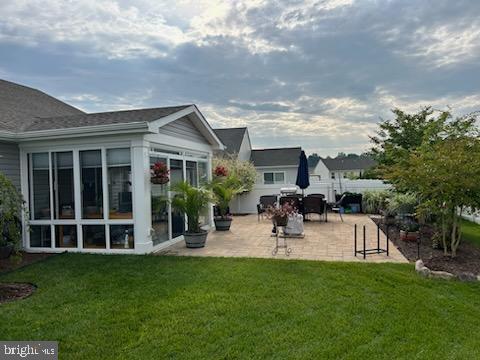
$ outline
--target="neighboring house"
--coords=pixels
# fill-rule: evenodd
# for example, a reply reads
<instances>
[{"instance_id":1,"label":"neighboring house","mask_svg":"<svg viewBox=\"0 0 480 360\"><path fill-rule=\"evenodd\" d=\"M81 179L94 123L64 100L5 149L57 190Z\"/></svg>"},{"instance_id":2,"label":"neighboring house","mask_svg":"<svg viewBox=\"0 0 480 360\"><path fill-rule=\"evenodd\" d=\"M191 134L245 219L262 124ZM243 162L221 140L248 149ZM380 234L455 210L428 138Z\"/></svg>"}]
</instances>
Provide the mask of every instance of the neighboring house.
<instances>
[{"instance_id":1,"label":"neighboring house","mask_svg":"<svg viewBox=\"0 0 480 360\"><path fill-rule=\"evenodd\" d=\"M219 155L226 154L231 156L235 156L241 160L250 160L252 147L247 127L242 127L240 128L224 128L214 129L214 131L226 148L222 151L218 151L215 153Z\"/></svg>"},{"instance_id":2,"label":"neighboring house","mask_svg":"<svg viewBox=\"0 0 480 360\"><path fill-rule=\"evenodd\" d=\"M185 179L195 186L211 177L211 160L213 152L224 148L222 143L195 105L191 105L98 113L86 113L37 90L0 79L0 171L6 174L21 191L29 211L29 230L24 223L23 246L28 251L60 252L67 251L123 253L149 253L181 239L185 224L185 216L172 210L169 201L170 193L165 185L152 184L150 180L150 165L156 162L164 162L170 170L170 183ZM212 209L203 220L205 225L212 225Z\"/></svg>"},{"instance_id":3,"label":"neighboring house","mask_svg":"<svg viewBox=\"0 0 480 360\"><path fill-rule=\"evenodd\" d=\"M257 184L262 185L295 185L300 154L301 152L301 147L293 147L289 148L279 148L257 149L252 150L251 155L251 160L256 168L257 170Z\"/></svg>"},{"instance_id":4,"label":"neighboring house","mask_svg":"<svg viewBox=\"0 0 480 360\"><path fill-rule=\"evenodd\" d=\"M371 168L375 165L375 161L368 157L361 156L359 157L354 157L320 158L317 163L311 166L309 170L311 179L314 181L337 180L353 177L361 177L365 171Z\"/></svg>"}]
</instances>

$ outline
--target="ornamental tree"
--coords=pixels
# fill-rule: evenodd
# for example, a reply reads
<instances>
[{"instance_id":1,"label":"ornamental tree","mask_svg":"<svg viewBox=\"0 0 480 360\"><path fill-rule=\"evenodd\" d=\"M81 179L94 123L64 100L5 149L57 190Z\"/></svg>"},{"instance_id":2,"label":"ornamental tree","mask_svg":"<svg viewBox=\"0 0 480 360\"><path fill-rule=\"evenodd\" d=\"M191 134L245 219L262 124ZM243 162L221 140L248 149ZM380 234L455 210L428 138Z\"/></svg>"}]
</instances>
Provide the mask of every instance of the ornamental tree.
<instances>
[{"instance_id":1,"label":"ornamental tree","mask_svg":"<svg viewBox=\"0 0 480 360\"><path fill-rule=\"evenodd\" d=\"M475 114L447 122L450 116L445 117L442 121L431 125L425 132L422 143L392 165L385 166L384 176L400 189L408 189L416 194L420 203L417 210L422 215L433 214L437 219L442 242L445 254L451 249L452 258L456 256L461 237L461 223L460 218L465 211L474 211L480 208L480 139L478 129L475 124Z\"/></svg>"}]
</instances>

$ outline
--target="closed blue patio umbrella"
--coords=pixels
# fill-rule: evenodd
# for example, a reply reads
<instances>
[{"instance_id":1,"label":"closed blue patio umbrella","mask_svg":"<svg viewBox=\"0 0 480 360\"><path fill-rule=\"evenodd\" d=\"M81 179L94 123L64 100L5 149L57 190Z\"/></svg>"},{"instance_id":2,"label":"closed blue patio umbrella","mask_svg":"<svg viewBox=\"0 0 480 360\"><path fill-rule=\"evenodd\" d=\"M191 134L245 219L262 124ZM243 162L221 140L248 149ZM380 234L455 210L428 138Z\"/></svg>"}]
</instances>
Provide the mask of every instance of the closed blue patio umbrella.
<instances>
[{"instance_id":1,"label":"closed blue patio umbrella","mask_svg":"<svg viewBox=\"0 0 480 360\"><path fill-rule=\"evenodd\" d=\"M302 149L299 159L299 164L297 172L296 185L300 187L301 190L302 188L302 194L303 196L304 189L308 188L310 184L309 179L308 161L305 153Z\"/></svg>"}]
</instances>

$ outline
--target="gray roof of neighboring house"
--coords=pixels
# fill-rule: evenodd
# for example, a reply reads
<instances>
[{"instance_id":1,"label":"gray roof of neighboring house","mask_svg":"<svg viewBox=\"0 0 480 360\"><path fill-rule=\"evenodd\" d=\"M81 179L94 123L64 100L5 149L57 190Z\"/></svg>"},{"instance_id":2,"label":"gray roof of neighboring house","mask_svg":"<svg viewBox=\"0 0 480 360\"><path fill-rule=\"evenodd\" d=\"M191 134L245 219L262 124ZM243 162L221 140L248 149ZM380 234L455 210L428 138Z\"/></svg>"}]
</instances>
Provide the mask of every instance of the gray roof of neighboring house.
<instances>
[{"instance_id":1,"label":"gray roof of neighboring house","mask_svg":"<svg viewBox=\"0 0 480 360\"><path fill-rule=\"evenodd\" d=\"M82 111L48 95L38 90L0 79L0 130L10 131L12 132L21 131L30 124L35 119L39 117L47 117L84 114Z\"/></svg>"},{"instance_id":2,"label":"gray roof of neighboring house","mask_svg":"<svg viewBox=\"0 0 480 360\"><path fill-rule=\"evenodd\" d=\"M298 165L301 151L301 147L294 147L292 148L280 148L260 149L252 150L251 155L251 160L255 166L259 167L266 166L285 166Z\"/></svg>"},{"instance_id":3,"label":"gray roof of neighboring house","mask_svg":"<svg viewBox=\"0 0 480 360\"><path fill-rule=\"evenodd\" d=\"M363 157L353 158L346 157L338 158L322 158L322 160L326 166L330 170L361 170L368 169L377 164L372 158L361 156Z\"/></svg>"},{"instance_id":4,"label":"gray roof of neighboring house","mask_svg":"<svg viewBox=\"0 0 480 360\"><path fill-rule=\"evenodd\" d=\"M86 113L46 94L38 90L0 79L0 131L23 132L83 127L90 126L153 121L177 112L191 105L119 111L96 113Z\"/></svg>"},{"instance_id":5,"label":"gray roof of neighboring house","mask_svg":"<svg viewBox=\"0 0 480 360\"><path fill-rule=\"evenodd\" d=\"M238 153L240 150L242 142L244 138L245 132L248 130L245 126L240 128L227 128L213 129L217 136L226 147L224 151L230 154Z\"/></svg>"}]
</instances>

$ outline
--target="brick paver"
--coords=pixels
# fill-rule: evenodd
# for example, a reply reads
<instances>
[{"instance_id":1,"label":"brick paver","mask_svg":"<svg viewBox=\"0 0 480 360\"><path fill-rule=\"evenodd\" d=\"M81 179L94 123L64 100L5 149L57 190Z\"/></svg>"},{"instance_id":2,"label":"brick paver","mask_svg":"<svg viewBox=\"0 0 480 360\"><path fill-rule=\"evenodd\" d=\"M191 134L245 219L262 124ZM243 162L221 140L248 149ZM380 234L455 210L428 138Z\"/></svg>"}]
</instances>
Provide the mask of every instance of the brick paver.
<instances>
[{"instance_id":1,"label":"brick paver","mask_svg":"<svg viewBox=\"0 0 480 360\"><path fill-rule=\"evenodd\" d=\"M213 231L209 233L205 248L197 249L187 249L182 241L156 253L183 256L207 256L299 259L334 261L400 262L409 262L390 241L389 247L390 253L388 257L384 254L378 254L368 255L365 261L361 255L354 256L354 249L353 234L354 224L358 225L358 243L359 249L363 247L362 238L362 227L366 224L367 238L367 247L376 247L377 237L376 226L369 216L362 214L352 214L344 215L344 222L340 221L338 214L329 214L327 223L316 220L304 222L305 232L305 237L301 239L287 239L288 246L293 250L287 257L283 249L279 249L277 256L271 254L275 244L275 238L270 236L272 227L271 221L264 219L257 222L257 215L235 216L230 231L226 232ZM385 247L385 235L380 231L381 247Z\"/></svg>"}]
</instances>

